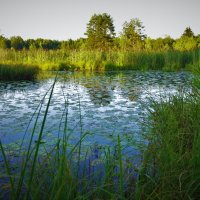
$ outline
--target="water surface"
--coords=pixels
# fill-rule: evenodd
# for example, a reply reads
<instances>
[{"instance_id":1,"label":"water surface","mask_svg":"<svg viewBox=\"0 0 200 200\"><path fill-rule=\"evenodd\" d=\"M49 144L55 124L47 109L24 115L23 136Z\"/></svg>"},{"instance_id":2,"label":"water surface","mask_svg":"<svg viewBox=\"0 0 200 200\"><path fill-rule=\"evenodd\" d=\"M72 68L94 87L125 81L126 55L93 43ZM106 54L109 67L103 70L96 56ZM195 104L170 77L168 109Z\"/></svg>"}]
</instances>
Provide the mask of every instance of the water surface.
<instances>
[{"instance_id":1,"label":"water surface","mask_svg":"<svg viewBox=\"0 0 200 200\"><path fill-rule=\"evenodd\" d=\"M122 144L127 147L129 146L129 141L140 141L144 131L141 124L147 116L147 109L150 97L158 101L162 97L166 98L170 95L175 94L180 90L190 88L189 84L191 75L185 72L174 73L156 72L140 72L130 71L128 72L108 72L104 74L94 74L64 73L59 75L53 93L48 113L42 140L44 144L55 145L57 138L62 137L67 115L67 133L69 135L69 144L72 145L78 142L81 134L88 133L83 143L83 147L98 146L112 146L116 144L117 134L122 138ZM0 82L0 137L3 144L11 148L17 144L21 143L23 137L25 146L31 134L41 101L45 97L42 107L36 130L37 135L33 138L36 142L39 133L49 95L45 95L52 85L54 80L54 75L47 79L34 82Z\"/></svg>"}]
</instances>

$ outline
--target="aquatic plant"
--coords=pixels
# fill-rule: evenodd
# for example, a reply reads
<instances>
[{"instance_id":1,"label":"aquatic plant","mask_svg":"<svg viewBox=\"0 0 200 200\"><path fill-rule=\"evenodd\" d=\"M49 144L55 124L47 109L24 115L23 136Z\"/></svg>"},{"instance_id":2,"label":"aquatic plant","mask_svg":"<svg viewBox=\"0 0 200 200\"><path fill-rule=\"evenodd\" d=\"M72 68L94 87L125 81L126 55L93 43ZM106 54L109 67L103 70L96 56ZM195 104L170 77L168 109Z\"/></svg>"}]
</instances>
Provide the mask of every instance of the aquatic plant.
<instances>
[{"instance_id":1,"label":"aquatic plant","mask_svg":"<svg viewBox=\"0 0 200 200\"><path fill-rule=\"evenodd\" d=\"M200 110L200 99L199 92L197 89L196 92L184 94L180 94L177 96L172 97L167 101L157 102L153 102L152 109L150 112L149 121L149 129L147 137L149 144L147 149L144 154L143 164L140 170L139 179L137 183L137 188L136 199L200 199L200 158L199 154L200 150L200 126L199 122Z\"/></svg>"},{"instance_id":2,"label":"aquatic plant","mask_svg":"<svg viewBox=\"0 0 200 200\"><path fill-rule=\"evenodd\" d=\"M20 64L0 64L0 81L13 81L30 80L35 80L39 71L39 69L38 67L34 65Z\"/></svg>"},{"instance_id":3,"label":"aquatic plant","mask_svg":"<svg viewBox=\"0 0 200 200\"><path fill-rule=\"evenodd\" d=\"M19 151L15 153L20 158L13 162L4 145L0 142L0 150L1 156L5 170L3 173L3 177L8 177L4 182L0 183L0 187L2 198L19 199L64 199L93 199L97 198L108 199L121 199L125 198L126 192L126 188L125 184L133 174L126 172L125 161L122 156L122 148L120 135L118 137L118 141L115 147L106 147L102 149L102 156L98 155L100 150L96 148L90 148L85 151L82 148L82 141L91 133L84 132L82 123L81 104L79 99L79 115L80 137L76 144L72 146L68 141L72 133L68 129L68 109L69 105L68 96L63 90L63 95L65 99L65 106L59 128L57 140L54 145L50 147L43 142L42 141L45 126L56 80L56 78L53 84L42 99L33 116L31 119L35 120L31 135L28 137L30 138L27 144L23 144L26 140L22 140ZM43 118L41 125L38 120L39 116ZM23 145L26 145L26 151L22 150ZM44 113L41 110L43 106L45 108ZM133 167L129 162L129 167L133 169ZM36 127L40 127L38 132ZM93 157L94 152L97 155ZM45 99L47 100L46 105L45 104ZM12 166L14 166L19 166L16 168Z\"/></svg>"},{"instance_id":4,"label":"aquatic plant","mask_svg":"<svg viewBox=\"0 0 200 200\"><path fill-rule=\"evenodd\" d=\"M198 49L195 50L182 52L176 51L156 52L152 51L148 52L148 51L141 52L111 51L106 52L96 51L75 51L67 52L63 50L53 50L47 51L38 49L40 50L28 50L18 51L4 50L0 50L0 63L22 63L26 65L37 65L43 70L79 70L86 71L84 70L93 71L116 70L162 70L167 71L188 70L192 71L196 68L200 66L200 50Z\"/></svg>"},{"instance_id":5,"label":"aquatic plant","mask_svg":"<svg viewBox=\"0 0 200 200\"><path fill-rule=\"evenodd\" d=\"M135 167L136 154L128 161L126 155L123 154L122 137L118 136L114 147L104 147L100 148L96 147L83 150L82 145L84 139L92 134L83 130L83 125L80 96L78 105L79 117L78 124L80 127L79 139L75 144L71 145L69 140L74 131L68 129L68 114L69 102L68 96L63 89L62 94L65 100L62 118L60 120L57 141L51 146L46 145L42 140L49 109L56 81L56 78L52 85L41 100L34 114L34 125L25 151L21 149L26 140L22 140L19 152L17 152L20 159L13 165L12 158L7 152L4 144L0 141L0 155L3 160L4 172L1 167L0 177L4 177L5 181L0 183L1 198L20 199L139 199L199 199L200 195L200 159L199 155L200 149L200 126L199 122L200 110L200 96L198 87L194 87L190 93L180 93L178 96L170 97L168 101L165 100L158 102L151 100L152 105L149 110L149 117L145 127L148 132L144 134L147 145L143 144L140 150L145 150L143 156L142 165L139 169ZM42 124L38 123L38 117L42 117ZM43 106L45 112L40 112ZM36 126L39 127L39 132L36 131ZM14 168L16 165L21 167Z\"/></svg>"}]
</instances>

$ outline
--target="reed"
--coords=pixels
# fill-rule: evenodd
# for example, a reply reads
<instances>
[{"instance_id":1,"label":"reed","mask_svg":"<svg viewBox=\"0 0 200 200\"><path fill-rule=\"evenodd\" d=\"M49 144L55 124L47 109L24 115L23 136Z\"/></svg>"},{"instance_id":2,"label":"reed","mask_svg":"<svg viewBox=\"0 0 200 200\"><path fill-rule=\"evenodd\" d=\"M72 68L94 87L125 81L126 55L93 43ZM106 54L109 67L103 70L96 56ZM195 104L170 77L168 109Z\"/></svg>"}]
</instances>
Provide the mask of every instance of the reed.
<instances>
[{"instance_id":1,"label":"reed","mask_svg":"<svg viewBox=\"0 0 200 200\"><path fill-rule=\"evenodd\" d=\"M74 146L70 147L68 141L71 134L68 130L68 96L63 93L65 100L65 108L63 112L63 117L60 123L64 120L64 124L62 134L58 133L58 138L56 143L52 148L45 148L44 145L41 141L43 134L48 111L56 82L56 79L51 87L42 99L35 113L35 117L31 118L35 120L33 129L25 153L19 152L21 159L18 159L16 164L20 167L15 171L11 170L13 166L12 162L7 161L11 159L6 154L5 146L0 141L0 152L4 160L5 174L9 178L8 187L1 187L2 198L7 198L9 193L9 199L90 199L99 198L108 199L112 198L117 199L123 199L125 186L124 179L124 173L121 141L119 136L118 138L115 154L112 149L104 152L98 160L90 160L93 152L93 149L83 152L81 146L84 139L89 133L83 131L80 95L79 98L79 109L80 117L79 121L80 129L80 139ZM38 119L43 114L43 119L41 125L40 130L37 136L36 127L40 126ZM47 96L49 92L48 103L44 104L44 100ZM39 150L43 148L47 149L42 155ZM45 106L45 110L44 115L40 110ZM37 137L37 142L33 142L33 138ZM21 146L22 146L24 141L23 140Z\"/></svg>"},{"instance_id":2,"label":"reed","mask_svg":"<svg viewBox=\"0 0 200 200\"><path fill-rule=\"evenodd\" d=\"M38 67L34 65L20 64L0 64L0 81L13 81L30 80L35 80L39 71L39 69Z\"/></svg>"},{"instance_id":3,"label":"reed","mask_svg":"<svg viewBox=\"0 0 200 200\"><path fill-rule=\"evenodd\" d=\"M68 109L69 105L68 96L63 90L63 95L65 99L65 105L60 123L58 134L57 142L50 148L41 142L44 131L54 87L56 83L56 78L55 81L42 99L35 113L35 121L26 152L21 155L23 159L19 159L17 164L21 167L16 171L12 170L12 164L4 146L0 140L0 152L2 156L5 169L4 175L8 177L7 187L1 187L2 198L19 199L107 199L193 199L200 199L200 158L199 154L200 150L200 126L199 122L200 110L200 96L198 84L194 86L193 91L189 93L184 92L167 100L162 100L159 102L151 101L152 104L149 110L149 116L146 125L147 132L145 138L148 142L142 146L145 150L142 161L142 165L139 170L137 178L134 175L135 171L134 158L127 164L123 149L121 137L117 137L115 146L102 149L101 155L94 159L90 156L98 150L90 148L85 151L81 150L84 139L90 134L83 131L83 123L81 109L81 98L79 95L79 115L80 137L76 144L70 147L69 140L72 133L68 129ZM35 127L40 125L38 122L42 107L46 107L40 129L38 136ZM37 142L33 142L33 137L37 137ZM40 149L45 149L44 153L40 153ZM46 106L44 99L48 97ZM9 194L7 197L3 194Z\"/></svg>"},{"instance_id":4,"label":"reed","mask_svg":"<svg viewBox=\"0 0 200 200\"><path fill-rule=\"evenodd\" d=\"M51 50L47 51L41 50L25 50L21 51L5 50L0 50L0 63L21 63L25 65L35 65L39 66L43 70L80 70L84 71L86 70L93 71L116 70L162 70L167 71L188 70L192 71L195 69L200 67L200 49L195 49L197 50L182 52L177 51L155 52L136 52L112 51L108 52L92 51L75 51L67 52L63 50Z\"/></svg>"},{"instance_id":5,"label":"reed","mask_svg":"<svg viewBox=\"0 0 200 200\"><path fill-rule=\"evenodd\" d=\"M149 122L149 131L147 137L149 144L144 156L143 165L140 170L140 178L137 184L137 199L200 199L200 159L199 155L200 149L200 126L199 122L200 110L200 97L199 90L194 90L197 92L179 94L179 96L171 97L168 101L154 102L152 106L154 112L150 111Z\"/></svg>"}]
</instances>

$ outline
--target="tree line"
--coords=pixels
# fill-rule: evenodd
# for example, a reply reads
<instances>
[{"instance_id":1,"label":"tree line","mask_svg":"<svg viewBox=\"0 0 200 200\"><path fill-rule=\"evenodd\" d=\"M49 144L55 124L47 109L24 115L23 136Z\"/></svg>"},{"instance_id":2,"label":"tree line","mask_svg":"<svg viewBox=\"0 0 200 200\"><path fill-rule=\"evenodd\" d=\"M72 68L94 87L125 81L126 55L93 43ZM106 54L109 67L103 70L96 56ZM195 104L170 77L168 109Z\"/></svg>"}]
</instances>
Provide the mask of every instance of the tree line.
<instances>
[{"instance_id":1,"label":"tree line","mask_svg":"<svg viewBox=\"0 0 200 200\"><path fill-rule=\"evenodd\" d=\"M37 49L50 50L58 50L60 49L68 51L92 50L105 51L131 51L135 52L142 51L168 51L172 50L185 51L193 50L200 47L200 35L195 35L190 27L186 27L186 28L180 38L174 39L169 36L162 38L153 39L149 37L145 34L145 28L142 23L138 18L134 18L129 21L125 21L122 27L122 31L120 33L118 37L116 37L115 29L112 17L106 13L101 14L94 14L89 21L87 25L85 34L86 38L80 38L76 40L68 39L70 40L62 41L54 40L38 38L39 39L33 39L23 40L23 38L19 36L14 36L9 39L0 34L0 49L27 50Z\"/></svg>"}]
</instances>

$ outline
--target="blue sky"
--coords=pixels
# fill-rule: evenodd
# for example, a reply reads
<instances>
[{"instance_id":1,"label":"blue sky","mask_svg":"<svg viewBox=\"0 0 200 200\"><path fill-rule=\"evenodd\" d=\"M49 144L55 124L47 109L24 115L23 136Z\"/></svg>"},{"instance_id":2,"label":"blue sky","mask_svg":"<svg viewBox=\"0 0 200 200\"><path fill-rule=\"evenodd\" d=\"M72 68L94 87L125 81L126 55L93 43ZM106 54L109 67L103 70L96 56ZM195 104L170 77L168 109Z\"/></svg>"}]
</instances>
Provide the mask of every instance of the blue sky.
<instances>
[{"instance_id":1,"label":"blue sky","mask_svg":"<svg viewBox=\"0 0 200 200\"><path fill-rule=\"evenodd\" d=\"M169 35L174 38L179 37L187 26L191 27L195 34L200 34L200 26L199 22L200 16L200 0L0 0L0 33L7 37L15 35L21 36L25 39L32 38L45 38L62 40L66 40L70 38L75 39L80 37L84 37L84 33L86 30L86 26L91 16L95 13L99 14L105 12L109 14L113 17L116 33L118 35L122 28L123 21L128 21L132 18L139 18L145 27L145 33L152 38L163 37Z\"/></svg>"}]
</instances>

